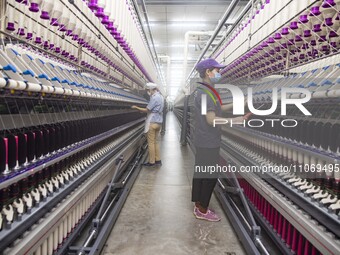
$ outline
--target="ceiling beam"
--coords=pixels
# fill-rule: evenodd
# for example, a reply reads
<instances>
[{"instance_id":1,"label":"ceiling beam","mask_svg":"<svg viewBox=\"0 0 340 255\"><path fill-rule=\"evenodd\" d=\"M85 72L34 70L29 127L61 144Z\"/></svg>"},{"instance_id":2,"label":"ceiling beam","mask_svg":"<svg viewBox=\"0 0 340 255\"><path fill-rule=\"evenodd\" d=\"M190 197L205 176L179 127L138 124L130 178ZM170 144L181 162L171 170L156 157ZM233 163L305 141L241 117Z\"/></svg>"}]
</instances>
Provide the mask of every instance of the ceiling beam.
<instances>
[{"instance_id":1,"label":"ceiling beam","mask_svg":"<svg viewBox=\"0 0 340 255\"><path fill-rule=\"evenodd\" d=\"M206 5L204 6L211 5L229 5L231 2L231 0L183 0L145 0L145 4L149 6L154 5L175 5L179 6L188 5ZM246 5L246 3L250 0L241 0L240 3L244 5Z\"/></svg>"}]
</instances>

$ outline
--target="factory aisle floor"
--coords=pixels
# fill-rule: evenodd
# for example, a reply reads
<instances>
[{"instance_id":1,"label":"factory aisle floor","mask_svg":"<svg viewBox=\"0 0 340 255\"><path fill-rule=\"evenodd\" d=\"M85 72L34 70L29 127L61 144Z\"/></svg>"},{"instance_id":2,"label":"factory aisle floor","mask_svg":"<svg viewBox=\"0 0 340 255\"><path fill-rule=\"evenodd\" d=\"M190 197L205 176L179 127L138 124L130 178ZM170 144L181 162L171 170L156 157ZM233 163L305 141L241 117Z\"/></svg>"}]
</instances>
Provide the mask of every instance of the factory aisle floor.
<instances>
[{"instance_id":1,"label":"factory aisle floor","mask_svg":"<svg viewBox=\"0 0 340 255\"><path fill-rule=\"evenodd\" d=\"M194 161L194 156L189 146L182 147L179 142L180 130L175 115L171 111L167 116L167 125L165 135L161 137L161 149L163 166L159 168L143 168L140 173L132 189L103 250L102 255L116 254L123 255L155 255L187 255L191 254L200 255L228 255L240 255L245 254L237 237L228 220L224 215L215 197L212 198L210 206L223 217L220 222L209 222L196 219L193 214L193 204L191 200L191 184Z\"/></svg>"}]
</instances>

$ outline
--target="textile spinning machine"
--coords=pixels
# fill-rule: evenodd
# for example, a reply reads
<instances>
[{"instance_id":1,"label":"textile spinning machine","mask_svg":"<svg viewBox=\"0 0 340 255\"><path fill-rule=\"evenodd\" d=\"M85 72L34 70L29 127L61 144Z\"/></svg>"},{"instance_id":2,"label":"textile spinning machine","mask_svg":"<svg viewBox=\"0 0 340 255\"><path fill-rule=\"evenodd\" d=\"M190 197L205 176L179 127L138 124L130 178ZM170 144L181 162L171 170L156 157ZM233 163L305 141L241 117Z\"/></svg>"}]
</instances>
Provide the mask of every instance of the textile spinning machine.
<instances>
[{"instance_id":1,"label":"textile spinning machine","mask_svg":"<svg viewBox=\"0 0 340 255\"><path fill-rule=\"evenodd\" d=\"M215 192L238 234L248 254L296 254L300 255L319 254L340 254L340 173L339 169L340 157L340 29L340 0L310 1L268 1L253 1L246 14L238 19L224 40L211 55L226 66L221 72L224 80L217 87L223 103L233 103L235 99L226 84L237 86L251 102L245 110L255 112L267 111L267 114L253 114L250 119L239 125L222 125L222 136L221 159L229 170L219 180ZM186 93L177 98L175 105L175 112L184 129L182 139L190 144L194 127L193 101L189 94L195 89L197 78L193 74L186 88ZM293 100L304 100L302 105L311 114L305 114L300 108L293 104ZM233 117L230 113L223 117Z\"/></svg>"},{"instance_id":2,"label":"textile spinning machine","mask_svg":"<svg viewBox=\"0 0 340 255\"><path fill-rule=\"evenodd\" d=\"M98 254L101 250L144 160L146 143L143 134L145 115L131 109L131 105L145 106L147 102L140 94L146 82L158 82L154 74L148 73L155 68L136 13L130 1L80 0L69 1L63 0L6 0L0 2L0 207L0 251L4 254ZM79 237L80 232L88 234L84 237Z\"/></svg>"}]
</instances>

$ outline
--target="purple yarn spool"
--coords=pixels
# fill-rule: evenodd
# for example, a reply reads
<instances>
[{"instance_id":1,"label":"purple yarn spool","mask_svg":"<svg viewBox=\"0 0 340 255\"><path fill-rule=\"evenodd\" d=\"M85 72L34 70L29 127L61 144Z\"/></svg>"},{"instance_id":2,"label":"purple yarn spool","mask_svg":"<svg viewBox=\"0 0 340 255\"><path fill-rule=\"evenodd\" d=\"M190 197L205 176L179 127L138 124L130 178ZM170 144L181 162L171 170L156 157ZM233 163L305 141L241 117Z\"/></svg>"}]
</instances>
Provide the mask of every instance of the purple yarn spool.
<instances>
[{"instance_id":1,"label":"purple yarn spool","mask_svg":"<svg viewBox=\"0 0 340 255\"><path fill-rule=\"evenodd\" d=\"M294 45L294 39L289 39L288 44L288 46L290 46Z\"/></svg>"},{"instance_id":2,"label":"purple yarn spool","mask_svg":"<svg viewBox=\"0 0 340 255\"><path fill-rule=\"evenodd\" d=\"M301 42L302 40L301 36L297 35L295 36L295 40L293 41L297 42Z\"/></svg>"},{"instance_id":3,"label":"purple yarn spool","mask_svg":"<svg viewBox=\"0 0 340 255\"><path fill-rule=\"evenodd\" d=\"M299 19L301 23L307 23L308 21L308 15L301 15Z\"/></svg>"},{"instance_id":4,"label":"purple yarn spool","mask_svg":"<svg viewBox=\"0 0 340 255\"><path fill-rule=\"evenodd\" d=\"M314 6L313 8L312 6L309 16L317 16L321 14L321 12L319 10L319 6Z\"/></svg>"},{"instance_id":5,"label":"purple yarn spool","mask_svg":"<svg viewBox=\"0 0 340 255\"><path fill-rule=\"evenodd\" d=\"M333 26L334 22L333 24L332 17L329 18L327 18L326 17L324 26L327 26L325 25L329 26Z\"/></svg>"},{"instance_id":6,"label":"purple yarn spool","mask_svg":"<svg viewBox=\"0 0 340 255\"><path fill-rule=\"evenodd\" d=\"M304 37L307 37L305 38L310 37L311 37L311 31L309 30L305 30L304 33Z\"/></svg>"},{"instance_id":7,"label":"purple yarn spool","mask_svg":"<svg viewBox=\"0 0 340 255\"><path fill-rule=\"evenodd\" d=\"M98 7L95 15L96 17L100 18L104 17L104 8L100 7Z\"/></svg>"},{"instance_id":8,"label":"purple yarn spool","mask_svg":"<svg viewBox=\"0 0 340 255\"><path fill-rule=\"evenodd\" d=\"M313 27L313 32L319 32L323 29L321 29L321 24L315 24Z\"/></svg>"},{"instance_id":9,"label":"purple yarn spool","mask_svg":"<svg viewBox=\"0 0 340 255\"><path fill-rule=\"evenodd\" d=\"M88 6L92 11L97 10L98 6L98 0L90 0L88 4Z\"/></svg>"},{"instance_id":10,"label":"purple yarn spool","mask_svg":"<svg viewBox=\"0 0 340 255\"><path fill-rule=\"evenodd\" d=\"M7 25L6 29L10 31L15 31L15 26L13 22L8 22Z\"/></svg>"},{"instance_id":11,"label":"purple yarn spool","mask_svg":"<svg viewBox=\"0 0 340 255\"><path fill-rule=\"evenodd\" d=\"M62 53L61 52L61 51L60 47L56 47L55 49L55 53L58 54Z\"/></svg>"},{"instance_id":12,"label":"purple yarn spool","mask_svg":"<svg viewBox=\"0 0 340 255\"><path fill-rule=\"evenodd\" d=\"M52 18L50 24L50 25L55 26L59 26L58 21L58 19L56 18Z\"/></svg>"},{"instance_id":13,"label":"purple yarn spool","mask_svg":"<svg viewBox=\"0 0 340 255\"><path fill-rule=\"evenodd\" d=\"M280 33L275 33L274 38L275 40L279 40L283 38L282 37Z\"/></svg>"},{"instance_id":14,"label":"purple yarn spool","mask_svg":"<svg viewBox=\"0 0 340 255\"><path fill-rule=\"evenodd\" d=\"M48 41L44 41L43 46L45 48L49 48L49 42Z\"/></svg>"},{"instance_id":15,"label":"purple yarn spool","mask_svg":"<svg viewBox=\"0 0 340 255\"><path fill-rule=\"evenodd\" d=\"M49 13L45 11L42 11L40 18L44 20L49 20L50 18Z\"/></svg>"},{"instance_id":16,"label":"purple yarn spool","mask_svg":"<svg viewBox=\"0 0 340 255\"><path fill-rule=\"evenodd\" d=\"M18 31L18 35L20 36L24 36L25 34L24 28L19 28Z\"/></svg>"},{"instance_id":17,"label":"purple yarn spool","mask_svg":"<svg viewBox=\"0 0 340 255\"><path fill-rule=\"evenodd\" d=\"M111 21L110 20L106 26L106 28L110 31L112 31L114 28L114 23Z\"/></svg>"},{"instance_id":18,"label":"purple yarn spool","mask_svg":"<svg viewBox=\"0 0 340 255\"><path fill-rule=\"evenodd\" d=\"M30 7L29 8L30 11L33 12L39 12L39 5L36 3L31 3Z\"/></svg>"},{"instance_id":19,"label":"purple yarn spool","mask_svg":"<svg viewBox=\"0 0 340 255\"><path fill-rule=\"evenodd\" d=\"M282 30L281 34L284 35L288 35L289 33L289 29L287 27L283 27L285 28L282 28Z\"/></svg>"},{"instance_id":20,"label":"purple yarn spool","mask_svg":"<svg viewBox=\"0 0 340 255\"><path fill-rule=\"evenodd\" d=\"M334 48L336 49L337 47L337 42L330 42L330 45Z\"/></svg>"},{"instance_id":21,"label":"purple yarn spool","mask_svg":"<svg viewBox=\"0 0 340 255\"><path fill-rule=\"evenodd\" d=\"M275 43L275 41L273 37L269 37L269 39L267 41L268 45L269 44Z\"/></svg>"},{"instance_id":22,"label":"purple yarn spool","mask_svg":"<svg viewBox=\"0 0 340 255\"><path fill-rule=\"evenodd\" d=\"M42 42L41 37L36 37L35 40L36 45L37 44L41 44Z\"/></svg>"},{"instance_id":23,"label":"purple yarn spool","mask_svg":"<svg viewBox=\"0 0 340 255\"><path fill-rule=\"evenodd\" d=\"M32 39L33 35L33 33L27 33L26 38L28 40Z\"/></svg>"},{"instance_id":24,"label":"purple yarn spool","mask_svg":"<svg viewBox=\"0 0 340 255\"><path fill-rule=\"evenodd\" d=\"M264 42L260 45L264 48L267 47L268 47L268 43Z\"/></svg>"},{"instance_id":25,"label":"purple yarn spool","mask_svg":"<svg viewBox=\"0 0 340 255\"><path fill-rule=\"evenodd\" d=\"M329 49L328 45L323 45L321 50L324 52L328 52L329 50Z\"/></svg>"},{"instance_id":26,"label":"purple yarn spool","mask_svg":"<svg viewBox=\"0 0 340 255\"><path fill-rule=\"evenodd\" d=\"M303 44L303 45L301 49L305 50L309 48L308 45L309 44Z\"/></svg>"},{"instance_id":27,"label":"purple yarn spool","mask_svg":"<svg viewBox=\"0 0 340 255\"><path fill-rule=\"evenodd\" d=\"M323 8L329 8L337 4L333 1L335 0L324 0L323 4L322 5Z\"/></svg>"},{"instance_id":28,"label":"purple yarn spool","mask_svg":"<svg viewBox=\"0 0 340 255\"><path fill-rule=\"evenodd\" d=\"M327 40L325 35L320 36L320 39L317 41L322 42L326 42Z\"/></svg>"},{"instance_id":29,"label":"purple yarn spool","mask_svg":"<svg viewBox=\"0 0 340 255\"><path fill-rule=\"evenodd\" d=\"M110 21L109 22L109 17L110 16L104 15L102 19L102 22L101 23L105 25L109 23Z\"/></svg>"},{"instance_id":30,"label":"purple yarn spool","mask_svg":"<svg viewBox=\"0 0 340 255\"><path fill-rule=\"evenodd\" d=\"M59 31L63 32L67 31L66 27L62 24L60 24L59 27Z\"/></svg>"},{"instance_id":31,"label":"purple yarn spool","mask_svg":"<svg viewBox=\"0 0 340 255\"><path fill-rule=\"evenodd\" d=\"M329 36L329 38L333 38L338 37L338 34L335 32L334 31L330 31Z\"/></svg>"},{"instance_id":32,"label":"purple yarn spool","mask_svg":"<svg viewBox=\"0 0 340 255\"><path fill-rule=\"evenodd\" d=\"M294 30L298 28L298 22L293 21L292 23L291 21L290 27L293 31Z\"/></svg>"}]
</instances>

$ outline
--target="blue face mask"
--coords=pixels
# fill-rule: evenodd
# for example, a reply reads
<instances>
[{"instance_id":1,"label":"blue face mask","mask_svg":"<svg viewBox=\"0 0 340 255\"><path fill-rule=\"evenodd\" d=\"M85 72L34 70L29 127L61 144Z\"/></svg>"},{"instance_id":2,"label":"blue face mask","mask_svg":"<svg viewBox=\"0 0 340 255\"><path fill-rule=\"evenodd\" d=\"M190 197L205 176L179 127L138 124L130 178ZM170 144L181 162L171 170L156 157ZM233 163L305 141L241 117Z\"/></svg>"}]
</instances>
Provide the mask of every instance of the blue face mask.
<instances>
[{"instance_id":1,"label":"blue face mask","mask_svg":"<svg viewBox=\"0 0 340 255\"><path fill-rule=\"evenodd\" d=\"M215 73L215 76L211 78L210 79L213 84L214 84L218 83L221 79L222 77L220 73Z\"/></svg>"}]
</instances>

